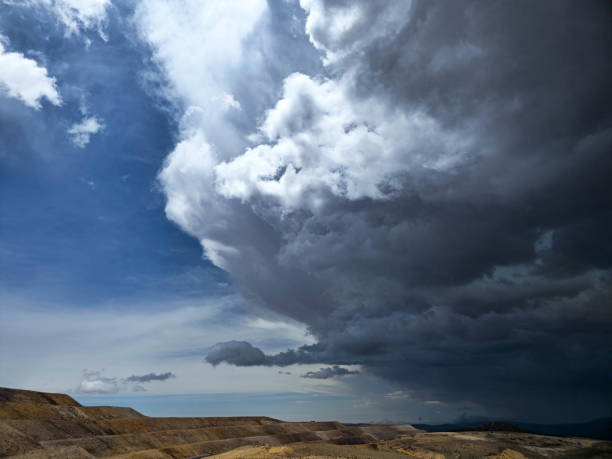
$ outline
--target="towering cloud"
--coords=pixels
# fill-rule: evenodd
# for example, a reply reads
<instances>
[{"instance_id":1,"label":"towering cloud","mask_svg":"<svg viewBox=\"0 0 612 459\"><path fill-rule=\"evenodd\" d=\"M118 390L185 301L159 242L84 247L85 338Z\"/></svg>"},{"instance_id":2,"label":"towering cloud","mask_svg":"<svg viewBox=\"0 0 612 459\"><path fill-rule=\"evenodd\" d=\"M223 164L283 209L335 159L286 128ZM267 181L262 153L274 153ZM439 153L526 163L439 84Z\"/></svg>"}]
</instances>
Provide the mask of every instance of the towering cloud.
<instances>
[{"instance_id":1,"label":"towering cloud","mask_svg":"<svg viewBox=\"0 0 612 459\"><path fill-rule=\"evenodd\" d=\"M612 104L611 12L606 2L440 2L434 1L392 2L303 0L305 32L325 65L282 62L276 67L241 53L252 48L264 55L266 31L273 25L275 3L235 12L224 10L230 43L228 57L209 49L205 42L186 68L184 30L191 27L193 15L175 16L168 0L140 10L141 32L151 43L169 81L166 94L179 102L182 138L166 161L159 178L168 199L166 215L201 242L208 259L232 274L245 293L262 306L307 324L319 343L271 356L245 342L220 343L207 357L210 364L287 365L296 363L361 364L366 371L390 380L422 400L473 402L505 416L579 417L605 414L610 402L610 359L601 351L610 347L612 250L612 196L609 183L612 166ZM241 68L265 76L279 92L276 101L258 91ZM228 94L239 104L224 104Z\"/></svg>"}]
</instances>

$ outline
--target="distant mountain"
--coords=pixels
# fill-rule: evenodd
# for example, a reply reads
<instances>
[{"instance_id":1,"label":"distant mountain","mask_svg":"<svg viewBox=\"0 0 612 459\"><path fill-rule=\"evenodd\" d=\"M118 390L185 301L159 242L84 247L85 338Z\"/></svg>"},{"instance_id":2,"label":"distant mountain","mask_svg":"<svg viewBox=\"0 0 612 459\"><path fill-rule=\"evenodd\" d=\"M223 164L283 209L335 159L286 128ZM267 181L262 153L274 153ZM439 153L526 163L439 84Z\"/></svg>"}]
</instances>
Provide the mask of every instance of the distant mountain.
<instances>
[{"instance_id":1,"label":"distant mountain","mask_svg":"<svg viewBox=\"0 0 612 459\"><path fill-rule=\"evenodd\" d=\"M434 425L424 424L413 424L414 427L430 432L457 431L467 431L471 430L480 431L506 431L529 432L548 435L584 437L605 440L612 440L612 418L603 418L581 423L555 424L540 424L509 421L494 421L488 420L484 422L482 418L475 418L471 419L460 420L454 423Z\"/></svg>"},{"instance_id":2,"label":"distant mountain","mask_svg":"<svg viewBox=\"0 0 612 459\"><path fill-rule=\"evenodd\" d=\"M519 427L538 433L560 436L575 436L606 440L612 440L612 418L603 418L581 423L561 424L541 424L521 423L519 422L513 423Z\"/></svg>"},{"instance_id":3,"label":"distant mountain","mask_svg":"<svg viewBox=\"0 0 612 459\"><path fill-rule=\"evenodd\" d=\"M519 427L514 424L506 422L493 421L489 421L482 424L476 427L466 427L457 429L455 430L459 432L464 431L471 431L494 432L508 432L531 433L535 433L535 432Z\"/></svg>"}]
</instances>

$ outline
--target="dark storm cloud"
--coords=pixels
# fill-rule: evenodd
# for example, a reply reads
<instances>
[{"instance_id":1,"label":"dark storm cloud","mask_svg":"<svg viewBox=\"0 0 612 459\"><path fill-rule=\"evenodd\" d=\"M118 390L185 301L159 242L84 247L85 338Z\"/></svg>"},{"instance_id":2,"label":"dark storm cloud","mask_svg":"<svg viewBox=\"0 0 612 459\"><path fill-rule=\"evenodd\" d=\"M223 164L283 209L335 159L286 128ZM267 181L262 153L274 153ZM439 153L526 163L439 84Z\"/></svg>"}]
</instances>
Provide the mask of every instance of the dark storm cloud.
<instances>
[{"instance_id":1,"label":"dark storm cloud","mask_svg":"<svg viewBox=\"0 0 612 459\"><path fill-rule=\"evenodd\" d=\"M412 2L345 2L305 1L310 39L327 60L330 80L294 77L285 86L282 103L269 113L264 124L269 141L216 167L216 197L204 202L198 193L188 216L168 214L207 245L210 258L232 274L246 293L264 306L307 324L319 343L269 356L246 342L220 343L206 357L213 364L285 366L298 363L359 364L367 371L396 382L424 400L476 403L500 415L543 419L607 416L612 402L609 353L612 318L612 188L612 84L612 10L607 2ZM172 159L161 176L171 205L182 183L173 181ZM265 167L277 158L280 163L274 174ZM357 18L345 27L332 27L348 18ZM336 96L338 104L329 107L325 101ZM359 112L361 104L371 108L370 113ZM336 118L345 130L334 130ZM370 161L357 162L362 154Z\"/></svg>"},{"instance_id":2,"label":"dark storm cloud","mask_svg":"<svg viewBox=\"0 0 612 459\"><path fill-rule=\"evenodd\" d=\"M219 343L214 346L208 353L205 360L212 365L217 365L222 362L240 366L245 366L266 365L266 357L261 350L244 341L228 341L230 342Z\"/></svg>"},{"instance_id":3,"label":"dark storm cloud","mask_svg":"<svg viewBox=\"0 0 612 459\"><path fill-rule=\"evenodd\" d=\"M171 372L167 372L165 373L159 373L161 374L151 373L140 376L134 375L130 376L125 379L128 382L144 383L154 381L164 381L173 378L177 377Z\"/></svg>"},{"instance_id":4,"label":"dark storm cloud","mask_svg":"<svg viewBox=\"0 0 612 459\"><path fill-rule=\"evenodd\" d=\"M304 378L317 379L327 379L339 376L352 375L359 374L359 372L346 369L337 365L333 365L335 366L322 368L316 371L310 371L301 376Z\"/></svg>"},{"instance_id":5,"label":"dark storm cloud","mask_svg":"<svg viewBox=\"0 0 612 459\"><path fill-rule=\"evenodd\" d=\"M245 341L229 341L215 344L206 355L205 360L212 365L217 365L223 362L234 365L243 366L288 366L297 363L312 363L317 361L317 357L312 356L321 345L303 346L296 350L293 349L273 355L267 355L260 349Z\"/></svg>"}]
</instances>

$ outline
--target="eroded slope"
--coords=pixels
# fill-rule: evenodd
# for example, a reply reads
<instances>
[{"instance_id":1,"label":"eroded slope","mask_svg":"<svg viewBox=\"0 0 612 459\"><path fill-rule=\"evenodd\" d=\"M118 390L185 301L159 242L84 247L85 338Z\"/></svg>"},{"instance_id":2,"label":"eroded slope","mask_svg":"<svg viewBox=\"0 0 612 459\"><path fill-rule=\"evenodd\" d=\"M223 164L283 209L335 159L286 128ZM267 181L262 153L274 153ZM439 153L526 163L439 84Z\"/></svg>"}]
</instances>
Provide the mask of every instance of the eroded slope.
<instances>
[{"instance_id":1,"label":"eroded slope","mask_svg":"<svg viewBox=\"0 0 612 459\"><path fill-rule=\"evenodd\" d=\"M361 444L396 437L411 426L394 427L389 426L382 430L372 427L346 426L337 422L325 422L289 423L266 417L153 418L144 416L131 408L115 407L84 407L66 394L53 394L10 389L0 389L0 457L14 456L29 457L99 457L182 458L223 452L247 445L279 445L298 442L326 442L340 444Z\"/></svg>"}]
</instances>

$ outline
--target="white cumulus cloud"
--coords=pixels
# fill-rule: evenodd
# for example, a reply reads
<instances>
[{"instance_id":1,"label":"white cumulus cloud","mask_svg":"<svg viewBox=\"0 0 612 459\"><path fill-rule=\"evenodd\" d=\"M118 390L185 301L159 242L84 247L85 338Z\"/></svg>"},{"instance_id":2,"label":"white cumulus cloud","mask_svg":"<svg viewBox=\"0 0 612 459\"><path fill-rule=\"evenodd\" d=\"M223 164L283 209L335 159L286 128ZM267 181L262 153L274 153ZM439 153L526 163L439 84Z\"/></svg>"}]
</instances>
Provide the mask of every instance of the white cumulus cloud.
<instances>
[{"instance_id":1,"label":"white cumulus cloud","mask_svg":"<svg viewBox=\"0 0 612 459\"><path fill-rule=\"evenodd\" d=\"M61 98L57 90L55 78L49 76L46 68L39 66L37 62L24 56L23 54L15 52L7 52L2 42L0 42L0 92L5 92L8 96L19 99L28 106L37 109L41 107L41 99L45 98L54 105L61 105Z\"/></svg>"},{"instance_id":2,"label":"white cumulus cloud","mask_svg":"<svg viewBox=\"0 0 612 459\"><path fill-rule=\"evenodd\" d=\"M87 394L113 394L119 392L120 386L118 378L104 377L100 371L90 371L84 370L83 379L75 390L76 393Z\"/></svg>"},{"instance_id":3,"label":"white cumulus cloud","mask_svg":"<svg viewBox=\"0 0 612 459\"><path fill-rule=\"evenodd\" d=\"M172 92L189 105L208 106L213 99L228 96L227 81L233 66L239 64L243 54L242 42L253 27L265 9L265 2L260 0L252 0L241 2L208 2L204 4L199 0L149 0L138 5L135 16L141 37L154 49L156 59L161 63L169 78Z\"/></svg>"},{"instance_id":4,"label":"white cumulus cloud","mask_svg":"<svg viewBox=\"0 0 612 459\"><path fill-rule=\"evenodd\" d=\"M388 0L383 5L376 1L347 3L343 2L327 2L323 0L300 0L300 5L308 14L305 28L311 42L316 48L324 52L324 60L326 64L332 64L362 50L377 40L386 39L397 34L403 25L408 21L412 4L412 0Z\"/></svg>"},{"instance_id":5,"label":"white cumulus cloud","mask_svg":"<svg viewBox=\"0 0 612 459\"><path fill-rule=\"evenodd\" d=\"M319 82L305 75L297 73L285 79L283 98L268 113L259 131L268 141L250 149L231 161L219 164L216 168L218 192L226 197L246 201L258 195L277 200L286 213L302 207L313 211L322 205L329 194L352 200L364 198L385 199L394 189L394 179L398 178L407 170L424 169L447 170L460 161L470 143L468 135L445 131L435 119L418 110L395 110L385 105L385 101L374 98L360 100L350 97L350 80Z\"/></svg>"},{"instance_id":6,"label":"white cumulus cloud","mask_svg":"<svg viewBox=\"0 0 612 459\"><path fill-rule=\"evenodd\" d=\"M76 123L68 130L68 134L72 137L72 141L77 147L84 148L89 143L92 135L97 133L104 128L103 123L95 117L84 118L81 123Z\"/></svg>"}]
</instances>

